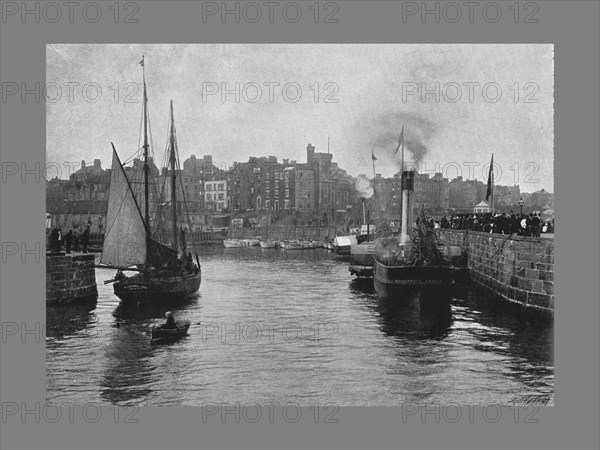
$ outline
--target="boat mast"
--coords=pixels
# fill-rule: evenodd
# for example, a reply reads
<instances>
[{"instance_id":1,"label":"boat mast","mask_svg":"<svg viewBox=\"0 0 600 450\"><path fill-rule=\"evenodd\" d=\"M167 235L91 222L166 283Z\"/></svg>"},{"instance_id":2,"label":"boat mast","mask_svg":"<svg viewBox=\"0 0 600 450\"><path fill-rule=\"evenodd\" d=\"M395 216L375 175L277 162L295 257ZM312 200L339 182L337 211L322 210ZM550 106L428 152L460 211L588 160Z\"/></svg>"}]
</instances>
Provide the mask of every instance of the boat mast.
<instances>
[{"instance_id":1,"label":"boat mast","mask_svg":"<svg viewBox=\"0 0 600 450\"><path fill-rule=\"evenodd\" d=\"M408 188L404 170L404 139L402 139L401 174L401 203L402 207L401 226L401 243L404 244L408 240L408 236L409 194L410 194Z\"/></svg>"},{"instance_id":2,"label":"boat mast","mask_svg":"<svg viewBox=\"0 0 600 450\"><path fill-rule=\"evenodd\" d=\"M173 233L173 247L177 252L177 222L176 199L176 174L175 135L175 130L173 108L173 103L171 99L170 106L171 125L170 134L170 154L171 176L171 199L172 211Z\"/></svg>"},{"instance_id":3,"label":"boat mast","mask_svg":"<svg viewBox=\"0 0 600 450\"><path fill-rule=\"evenodd\" d=\"M144 55L140 64L141 64L143 71L143 95L144 129L144 164L143 168L144 178L144 199L145 203L144 207L146 230L147 235L149 236L150 230L149 207L149 176L148 153L149 146L148 139L148 133L147 101L147 97L145 76Z\"/></svg>"}]
</instances>

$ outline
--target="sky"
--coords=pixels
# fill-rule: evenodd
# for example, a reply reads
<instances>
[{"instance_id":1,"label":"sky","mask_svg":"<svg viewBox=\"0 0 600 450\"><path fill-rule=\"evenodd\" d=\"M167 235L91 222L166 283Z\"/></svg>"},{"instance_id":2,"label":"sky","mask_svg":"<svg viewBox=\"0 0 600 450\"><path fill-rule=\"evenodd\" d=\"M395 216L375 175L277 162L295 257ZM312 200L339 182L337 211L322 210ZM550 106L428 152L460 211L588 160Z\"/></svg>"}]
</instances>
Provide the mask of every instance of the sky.
<instances>
[{"instance_id":1,"label":"sky","mask_svg":"<svg viewBox=\"0 0 600 450\"><path fill-rule=\"evenodd\" d=\"M188 44L161 45L139 44L48 44L46 50L47 161L63 167L62 178L66 178L74 163L101 159L103 168L111 166L111 141L124 161L139 151L142 104L142 54L144 58L153 151L157 162L162 161L167 142L169 102L173 101L180 157L211 155L219 167L230 167L234 161L248 161L249 156L269 156L305 162L308 142L323 152L331 151L334 161L354 176L361 174L373 175L372 151L376 158L375 171L389 178L401 167L401 151L395 153L400 133L404 125L405 163L416 165L422 173L442 172L446 178L478 179L485 182L493 152L496 185L519 185L523 193L543 189L554 193L553 103L554 85L553 46L549 44L451 44Z\"/></svg>"}]
</instances>

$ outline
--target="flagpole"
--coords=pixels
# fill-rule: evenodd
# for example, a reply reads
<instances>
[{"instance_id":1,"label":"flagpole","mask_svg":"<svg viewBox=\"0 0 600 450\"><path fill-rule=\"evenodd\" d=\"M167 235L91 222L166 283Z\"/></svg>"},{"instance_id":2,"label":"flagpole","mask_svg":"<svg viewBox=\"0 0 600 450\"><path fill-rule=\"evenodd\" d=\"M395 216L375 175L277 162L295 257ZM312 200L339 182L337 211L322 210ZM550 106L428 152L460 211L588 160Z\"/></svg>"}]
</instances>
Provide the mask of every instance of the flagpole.
<instances>
[{"instance_id":1,"label":"flagpole","mask_svg":"<svg viewBox=\"0 0 600 450\"><path fill-rule=\"evenodd\" d=\"M489 169L487 187L485 200L487 201L491 198L490 204L491 208L490 209L493 217L494 211L494 180L493 163L493 159L494 155L492 152L492 156Z\"/></svg>"},{"instance_id":2,"label":"flagpole","mask_svg":"<svg viewBox=\"0 0 600 450\"><path fill-rule=\"evenodd\" d=\"M491 204L492 218L494 214L494 176L493 167L493 163L492 161L491 176Z\"/></svg>"},{"instance_id":3,"label":"flagpole","mask_svg":"<svg viewBox=\"0 0 600 450\"><path fill-rule=\"evenodd\" d=\"M405 152L404 139L402 139L401 167L401 227L400 240L401 244L405 244L407 240L408 232L408 223L409 219L408 215L409 199L409 192L406 188L406 184L404 174L404 164Z\"/></svg>"},{"instance_id":4,"label":"flagpole","mask_svg":"<svg viewBox=\"0 0 600 450\"><path fill-rule=\"evenodd\" d=\"M373 173L373 177L374 175L373 182L373 192L374 190L373 197L374 201L376 198L376 172L375 163L374 148L372 148L372 155Z\"/></svg>"}]
</instances>

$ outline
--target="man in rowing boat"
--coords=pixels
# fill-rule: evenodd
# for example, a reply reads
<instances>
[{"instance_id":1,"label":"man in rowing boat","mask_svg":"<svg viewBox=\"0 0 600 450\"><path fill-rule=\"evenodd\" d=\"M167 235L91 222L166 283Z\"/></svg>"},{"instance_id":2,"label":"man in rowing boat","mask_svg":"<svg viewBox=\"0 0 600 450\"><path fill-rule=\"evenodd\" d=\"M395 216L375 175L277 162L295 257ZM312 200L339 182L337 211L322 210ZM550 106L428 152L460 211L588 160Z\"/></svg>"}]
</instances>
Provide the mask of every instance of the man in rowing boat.
<instances>
[{"instance_id":1,"label":"man in rowing boat","mask_svg":"<svg viewBox=\"0 0 600 450\"><path fill-rule=\"evenodd\" d=\"M161 327L164 329L177 329L178 327L170 311L169 311L165 313L165 317L167 318L166 323Z\"/></svg>"}]
</instances>

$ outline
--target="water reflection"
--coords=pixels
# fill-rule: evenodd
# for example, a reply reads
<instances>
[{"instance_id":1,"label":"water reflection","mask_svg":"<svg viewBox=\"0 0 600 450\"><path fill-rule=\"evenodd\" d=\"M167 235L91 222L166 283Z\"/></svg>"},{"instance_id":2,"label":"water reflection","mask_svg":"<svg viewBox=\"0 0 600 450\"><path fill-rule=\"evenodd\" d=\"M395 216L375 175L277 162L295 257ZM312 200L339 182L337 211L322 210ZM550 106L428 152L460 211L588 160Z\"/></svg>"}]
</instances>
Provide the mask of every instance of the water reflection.
<instances>
[{"instance_id":1,"label":"water reflection","mask_svg":"<svg viewBox=\"0 0 600 450\"><path fill-rule=\"evenodd\" d=\"M152 348L147 330L142 326L134 324L126 324L113 328L103 357L104 365L104 375L100 383L101 391L100 395L102 399L114 404L134 404L139 400L145 399L152 391L150 385L157 380L156 367L149 362L152 356Z\"/></svg>"},{"instance_id":2,"label":"water reflection","mask_svg":"<svg viewBox=\"0 0 600 450\"><path fill-rule=\"evenodd\" d=\"M164 319L165 312L171 311L176 319L184 314L185 310L192 304L196 303L201 296L197 293L196 295L179 301L166 303L162 302L144 302L146 303L121 302L115 309L113 313L116 326L124 324L134 324L147 323L153 320L158 321Z\"/></svg>"},{"instance_id":3,"label":"water reflection","mask_svg":"<svg viewBox=\"0 0 600 450\"><path fill-rule=\"evenodd\" d=\"M369 305L376 314L381 325L381 329L387 336L408 337L418 339L438 339L447 336L452 322L452 314L449 298L420 298L413 302L400 302L382 301L378 299L375 293L372 280L359 278L352 281L350 285L350 291L370 301Z\"/></svg>"},{"instance_id":4,"label":"water reflection","mask_svg":"<svg viewBox=\"0 0 600 450\"><path fill-rule=\"evenodd\" d=\"M61 339L79 332L96 323L98 318L94 312L97 303L95 299L94 300L82 303L76 303L64 305L51 306L47 306L46 311L46 338Z\"/></svg>"}]
</instances>

